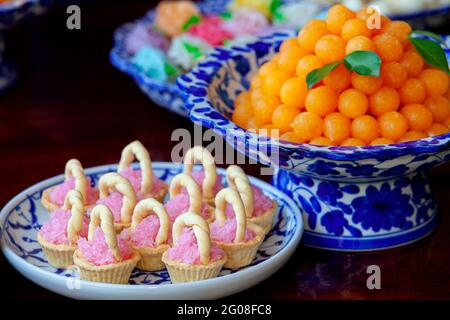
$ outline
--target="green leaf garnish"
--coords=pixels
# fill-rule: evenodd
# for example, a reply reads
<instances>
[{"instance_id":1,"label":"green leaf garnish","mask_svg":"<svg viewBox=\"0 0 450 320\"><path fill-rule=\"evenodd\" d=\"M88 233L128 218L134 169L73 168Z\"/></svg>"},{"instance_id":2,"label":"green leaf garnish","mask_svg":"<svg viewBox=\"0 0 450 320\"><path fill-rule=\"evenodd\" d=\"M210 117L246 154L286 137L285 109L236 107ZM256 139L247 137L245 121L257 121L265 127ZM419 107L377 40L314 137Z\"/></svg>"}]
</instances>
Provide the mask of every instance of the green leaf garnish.
<instances>
[{"instance_id":1,"label":"green leaf garnish","mask_svg":"<svg viewBox=\"0 0 450 320\"><path fill-rule=\"evenodd\" d=\"M354 71L358 74L366 76L373 76L377 77L380 75L381 59L375 52L371 51L355 51L347 55L344 59L344 64L349 71Z\"/></svg>"},{"instance_id":2,"label":"green leaf garnish","mask_svg":"<svg viewBox=\"0 0 450 320\"><path fill-rule=\"evenodd\" d=\"M429 31L419 30L414 30L408 34L408 38L411 39L411 38L415 38L415 36L425 36L429 37L446 46L446 44L442 37L439 35Z\"/></svg>"},{"instance_id":3,"label":"green leaf garnish","mask_svg":"<svg viewBox=\"0 0 450 320\"><path fill-rule=\"evenodd\" d=\"M278 8L282 6L282 4L281 0L272 0L271 5L270 3L270 7L269 9L272 14L274 14L278 9Z\"/></svg>"},{"instance_id":4,"label":"green leaf garnish","mask_svg":"<svg viewBox=\"0 0 450 320\"><path fill-rule=\"evenodd\" d=\"M233 14L231 12L227 11L222 13L221 12L220 17L224 20L231 20L233 18Z\"/></svg>"},{"instance_id":5,"label":"green leaf garnish","mask_svg":"<svg viewBox=\"0 0 450 320\"><path fill-rule=\"evenodd\" d=\"M200 48L191 44L187 42L183 42L183 46L190 55L192 56L194 60L197 60L201 58L203 54Z\"/></svg>"},{"instance_id":6,"label":"green leaf garnish","mask_svg":"<svg viewBox=\"0 0 450 320\"><path fill-rule=\"evenodd\" d=\"M307 88L310 89L316 84L319 82L332 71L342 63L342 61L338 61L327 64L319 69L316 69L312 71L307 75L306 80L307 84Z\"/></svg>"},{"instance_id":7,"label":"green leaf garnish","mask_svg":"<svg viewBox=\"0 0 450 320\"><path fill-rule=\"evenodd\" d=\"M427 63L440 69L448 74L450 74L447 58L444 51L439 43L435 41L427 39L410 37L409 39L412 44L418 52L423 58Z\"/></svg>"},{"instance_id":8,"label":"green leaf garnish","mask_svg":"<svg viewBox=\"0 0 450 320\"><path fill-rule=\"evenodd\" d=\"M191 26L197 24L201 21L201 17L197 15L193 15L183 24L182 29L183 31L187 31Z\"/></svg>"}]
</instances>

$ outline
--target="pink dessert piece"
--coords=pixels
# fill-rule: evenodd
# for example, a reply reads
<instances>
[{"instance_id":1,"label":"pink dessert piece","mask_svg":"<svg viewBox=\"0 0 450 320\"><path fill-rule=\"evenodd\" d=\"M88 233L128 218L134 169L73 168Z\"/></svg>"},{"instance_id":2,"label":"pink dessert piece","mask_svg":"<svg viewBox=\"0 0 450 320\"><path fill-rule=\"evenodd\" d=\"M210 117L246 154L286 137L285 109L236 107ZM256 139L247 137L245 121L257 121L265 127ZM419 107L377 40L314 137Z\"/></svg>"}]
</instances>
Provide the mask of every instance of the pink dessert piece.
<instances>
[{"instance_id":1,"label":"pink dessert piece","mask_svg":"<svg viewBox=\"0 0 450 320\"><path fill-rule=\"evenodd\" d=\"M252 186L253 191L254 195L254 204L253 217L257 217L262 215L273 207L272 199L264 194L261 189L258 188L254 186ZM228 204L226 209L226 213L227 217L232 218L235 216L234 210L230 204Z\"/></svg>"},{"instance_id":2,"label":"pink dessert piece","mask_svg":"<svg viewBox=\"0 0 450 320\"><path fill-rule=\"evenodd\" d=\"M143 219L136 227L132 232L128 229L123 230L122 233L124 238L128 238L131 244L139 248L145 247L149 247L154 248L155 246L156 237L158 234L160 224L159 223L159 219L156 215L152 215ZM168 242L169 244L172 237L169 230Z\"/></svg>"},{"instance_id":3,"label":"pink dessert piece","mask_svg":"<svg viewBox=\"0 0 450 320\"><path fill-rule=\"evenodd\" d=\"M142 180L141 170L134 170L130 167L129 167L120 172L120 175L129 180L136 192L137 197L138 201L142 200L144 198L143 197L140 190L141 190L141 186ZM163 189L165 184L164 181L158 178L154 175L153 176L153 180L151 194L154 195L158 193Z\"/></svg>"},{"instance_id":4,"label":"pink dessert piece","mask_svg":"<svg viewBox=\"0 0 450 320\"><path fill-rule=\"evenodd\" d=\"M202 191L202 188L203 182L205 178L205 173L203 169L201 170L197 170L192 172L191 175L200 187ZM224 187L222 183L223 177L223 175L218 174L217 177L216 181L213 187L213 191L214 195L216 194ZM187 194L187 192L184 188L183 192Z\"/></svg>"},{"instance_id":5,"label":"pink dessert piece","mask_svg":"<svg viewBox=\"0 0 450 320\"><path fill-rule=\"evenodd\" d=\"M229 243L233 243L236 235L237 224L236 219L229 219L224 222L216 221L210 225L210 228L212 240L220 242ZM255 237L255 233L251 230L247 228L245 231L244 242L251 240Z\"/></svg>"},{"instance_id":6,"label":"pink dessert piece","mask_svg":"<svg viewBox=\"0 0 450 320\"><path fill-rule=\"evenodd\" d=\"M200 264L200 256L197 241L194 233L192 228L185 228L179 238L176 245L170 248L167 253L169 259L175 261L188 264ZM214 242L212 242L210 252L210 261L216 261L221 259L225 255L224 251L217 246Z\"/></svg>"},{"instance_id":7,"label":"pink dessert piece","mask_svg":"<svg viewBox=\"0 0 450 320\"><path fill-rule=\"evenodd\" d=\"M177 195L168 201L164 206L169 216L170 222L174 222L177 217L182 214L188 211L190 205L189 196L182 193ZM203 202L202 207L200 214L206 221L211 217L211 213L209 212L207 204Z\"/></svg>"},{"instance_id":8,"label":"pink dessert piece","mask_svg":"<svg viewBox=\"0 0 450 320\"><path fill-rule=\"evenodd\" d=\"M146 24L139 23L133 27L127 35L125 39L125 47L127 52L131 55L135 54L137 52L145 46L152 46L156 48L160 49L166 53L169 48L170 44L169 40L165 38L162 34L150 28Z\"/></svg>"},{"instance_id":9,"label":"pink dessert piece","mask_svg":"<svg viewBox=\"0 0 450 320\"><path fill-rule=\"evenodd\" d=\"M75 189L75 177L71 177L59 185L56 185L49 195L51 203L55 204L59 206L63 206L65 197L69 191ZM89 185L87 191L87 197L86 201L88 205L94 204L98 197L98 190L92 187L89 179L88 180Z\"/></svg>"},{"instance_id":10,"label":"pink dessert piece","mask_svg":"<svg viewBox=\"0 0 450 320\"><path fill-rule=\"evenodd\" d=\"M217 16L207 16L203 17L200 23L193 25L188 29L188 33L192 35L196 36L204 40L213 46L217 46L222 45L224 41L232 38L232 34L228 31L223 28L221 18Z\"/></svg>"},{"instance_id":11,"label":"pink dessert piece","mask_svg":"<svg viewBox=\"0 0 450 320\"><path fill-rule=\"evenodd\" d=\"M42 237L47 241L54 244L69 244L67 230L69 220L71 216L71 211L66 211L61 208L53 211L51 215L49 220L45 222L39 232ZM80 237L86 237L88 233L89 218L83 217L82 227L79 234Z\"/></svg>"},{"instance_id":12,"label":"pink dessert piece","mask_svg":"<svg viewBox=\"0 0 450 320\"><path fill-rule=\"evenodd\" d=\"M229 32L235 37L243 35L254 35L258 33L261 29L265 28L268 24L267 18L260 12L247 9L241 9L233 14L233 18L223 23L223 28Z\"/></svg>"},{"instance_id":13,"label":"pink dessert piece","mask_svg":"<svg viewBox=\"0 0 450 320\"><path fill-rule=\"evenodd\" d=\"M112 252L107 245L103 231L99 227L95 230L93 238L89 241L85 238L80 238L78 241L78 246L81 252L84 259L93 264L98 266L111 264L116 262ZM123 260L129 259L132 255L132 251L126 239L120 234L117 238L120 253Z\"/></svg>"},{"instance_id":14,"label":"pink dessert piece","mask_svg":"<svg viewBox=\"0 0 450 320\"><path fill-rule=\"evenodd\" d=\"M116 191L110 193L108 197L97 199L99 200L95 203L98 205L98 204L102 204L106 206L112 211L114 218L114 222L119 223L121 222L121 210L123 203L123 195L120 193Z\"/></svg>"}]
</instances>

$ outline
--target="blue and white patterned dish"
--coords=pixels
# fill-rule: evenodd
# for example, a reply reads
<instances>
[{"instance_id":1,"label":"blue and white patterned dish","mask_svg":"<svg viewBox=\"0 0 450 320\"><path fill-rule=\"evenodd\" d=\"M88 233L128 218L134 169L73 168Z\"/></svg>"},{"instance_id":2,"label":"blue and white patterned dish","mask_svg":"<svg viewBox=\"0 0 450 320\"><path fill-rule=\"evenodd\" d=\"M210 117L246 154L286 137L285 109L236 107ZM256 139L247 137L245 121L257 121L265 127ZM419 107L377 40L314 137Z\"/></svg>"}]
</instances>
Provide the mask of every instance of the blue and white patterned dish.
<instances>
[{"instance_id":1,"label":"blue and white patterned dish","mask_svg":"<svg viewBox=\"0 0 450 320\"><path fill-rule=\"evenodd\" d=\"M337 250L373 250L403 245L429 234L436 226L436 208L424 170L450 160L450 134L401 144L363 147L327 147L283 142L246 131L242 129L229 120L233 110L233 102L238 93L249 88L251 75L277 51L282 41L295 33L278 33L244 45L228 49L218 48L189 73L178 78L178 84L184 95L186 106L190 111L190 118L193 122L213 129L240 152L264 164L279 168L273 178L273 184L294 199L303 212L305 224L303 243L312 246Z\"/></svg>"},{"instance_id":2,"label":"blue and white patterned dish","mask_svg":"<svg viewBox=\"0 0 450 320\"><path fill-rule=\"evenodd\" d=\"M26 17L42 13L46 8L52 4L55 0L17 0L4 4L0 4L0 93L10 87L17 79L17 74L15 62L6 57L5 52L7 48L7 44L5 42L4 32L5 32L15 26L18 22Z\"/></svg>"},{"instance_id":3,"label":"blue and white patterned dish","mask_svg":"<svg viewBox=\"0 0 450 320\"><path fill-rule=\"evenodd\" d=\"M79 281L76 269L57 269L49 265L36 239L36 234L43 222L48 219L48 214L40 202L41 195L44 190L63 181L65 177L61 175L41 182L23 191L10 201L2 210L0 214L0 235L2 251L11 264L26 277L37 284L50 290L69 297L84 299L212 299L227 296L246 289L262 281L278 270L292 255L299 243L303 232L303 223L300 212L294 202L279 190L256 178L250 178L252 183L262 189L264 193L277 201L279 208L272 228L259 250L256 258L250 266L235 271L223 270L218 278L186 284L171 284L167 271L155 272L143 272L135 269L132 274L129 285L118 285ZM182 166L178 164L159 162L153 162L153 168L156 176L168 182L176 175L182 171ZM117 170L117 165L106 165L85 170L87 174L95 184L102 174ZM218 169L220 174L224 174L224 169Z\"/></svg>"},{"instance_id":4,"label":"blue and white patterned dish","mask_svg":"<svg viewBox=\"0 0 450 320\"><path fill-rule=\"evenodd\" d=\"M131 63L129 54L126 51L124 41L130 31L138 24L144 24L148 25L152 24L155 16L155 10L150 10L145 16L133 22L125 24L116 30L114 34L114 42L113 47L110 53L110 61L116 68L132 77L144 93L155 103L161 107L184 117L188 116L181 94L176 84L172 82L158 80L149 77L142 72L135 66ZM209 1L209 0L197 4L202 13L207 14L218 14L225 11L228 0Z\"/></svg>"}]
</instances>

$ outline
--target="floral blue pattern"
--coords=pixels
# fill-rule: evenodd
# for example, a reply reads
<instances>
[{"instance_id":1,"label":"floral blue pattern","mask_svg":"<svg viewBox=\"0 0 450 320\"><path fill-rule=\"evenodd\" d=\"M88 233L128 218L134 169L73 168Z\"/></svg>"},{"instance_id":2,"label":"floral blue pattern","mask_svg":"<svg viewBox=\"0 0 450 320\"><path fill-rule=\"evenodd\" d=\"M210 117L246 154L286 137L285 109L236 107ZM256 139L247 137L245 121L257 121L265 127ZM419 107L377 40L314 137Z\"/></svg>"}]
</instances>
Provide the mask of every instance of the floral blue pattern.
<instances>
[{"instance_id":1,"label":"floral blue pattern","mask_svg":"<svg viewBox=\"0 0 450 320\"><path fill-rule=\"evenodd\" d=\"M424 170L450 160L450 134L399 144L358 147L325 147L285 142L252 133L241 129L230 120L233 109L232 102L237 94L245 89L253 73L277 51L280 43L295 34L290 32L279 32L248 44L228 49L215 50L191 72L177 79L180 89L185 92L184 97L191 121L213 129L238 151L263 164L278 167L272 183L296 201L303 213L305 224L304 244L317 247L341 250L370 250L393 247L419 239L432 231L436 226L436 208ZM188 92L193 86L196 91L204 89L205 96L196 96ZM242 69L242 57L246 58L251 70ZM211 81L204 81L194 76L199 73ZM450 52L446 49L446 56L450 57ZM445 36L447 42L450 38Z\"/></svg>"},{"instance_id":2,"label":"floral blue pattern","mask_svg":"<svg viewBox=\"0 0 450 320\"><path fill-rule=\"evenodd\" d=\"M43 222L48 219L48 214L40 202L42 193L45 189L63 181L64 177L60 176L54 183L48 183L44 186L32 192L23 193L21 198L17 200L18 205L8 212L2 212L0 219L0 238L4 244L13 250L15 254L30 263L46 271L68 277L77 277L78 275L72 269L57 269L49 265L46 260L41 248L36 239L36 233L40 228ZM247 267L236 270L225 269L219 274L222 276L242 270L249 269L269 259L286 247L303 228L300 212L295 206L285 195L269 185L251 177L251 182L256 184L266 194L278 203L278 210L275 217L273 226L259 250L256 259ZM170 279L166 270L157 272L145 272L135 269L130 279L130 284L143 285L143 284L164 285L170 284ZM156 176L168 182L176 175L182 171L182 165L154 162L153 167ZM95 185L98 181L100 176L108 172L118 170L115 165L86 169L89 178ZM224 175L225 171L219 168L220 173Z\"/></svg>"}]
</instances>

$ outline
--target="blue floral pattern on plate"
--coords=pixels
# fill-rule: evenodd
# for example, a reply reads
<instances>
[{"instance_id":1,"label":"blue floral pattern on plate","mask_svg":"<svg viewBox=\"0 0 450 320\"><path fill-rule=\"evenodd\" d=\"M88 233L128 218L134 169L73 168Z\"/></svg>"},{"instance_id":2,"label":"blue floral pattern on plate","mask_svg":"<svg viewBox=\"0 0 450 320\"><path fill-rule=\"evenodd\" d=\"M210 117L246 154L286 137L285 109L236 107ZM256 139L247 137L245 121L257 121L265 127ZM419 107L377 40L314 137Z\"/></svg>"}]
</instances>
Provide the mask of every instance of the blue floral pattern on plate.
<instances>
[{"instance_id":1,"label":"blue floral pattern on plate","mask_svg":"<svg viewBox=\"0 0 450 320\"><path fill-rule=\"evenodd\" d=\"M41 189L23 197L15 208L9 212L5 212L0 227L0 234L2 241L13 250L16 254L27 262L49 272L72 278L77 276L72 269L57 269L48 264L40 246L36 239L36 234L44 221L48 219L48 214L41 204L40 199L43 191L55 184L49 184ZM251 268L269 259L278 253L293 240L294 235L298 232L299 228L303 229L301 217L293 202L286 201L286 196L269 185L259 180L252 178L252 183L256 183L266 194L277 201L279 208L276 215L273 226L259 250L256 259L247 267L232 271L227 269L222 270L220 277L243 270ZM130 284L151 284L155 285L170 284L170 279L167 271L153 272L145 272L135 269L130 279ZM182 165L154 162L153 167L155 175L168 182L176 175L182 171ZM111 165L86 170L93 184L97 184L100 176L108 172L115 171L117 166ZM65 177L61 176L57 183L61 183ZM224 174L224 170L219 169L220 173Z\"/></svg>"},{"instance_id":2,"label":"blue floral pattern on plate","mask_svg":"<svg viewBox=\"0 0 450 320\"><path fill-rule=\"evenodd\" d=\"M280 32L237 47L216 49L191 72L178 78L178 85L182 91L191 120L196 123L213 129L238 151L264 164L279 168L273 179L274 185L294 199L304 213L305 227L304 244L324 248L340 250L372 250L402 245L418 239L431 232L436 225L436 209L424 171L450 159L450 134L400 144L358 147L326 147L286 142L255 134L238 127L230 119L233 109L232 102L239 93L247 89L252 74L277 51L283 40L296 34L289 32ZM450 51L446 49L446 56L450 57ZM450 37L443 36L448 43ZM203 74L199 79L195 74Z\"/></svg>"}]
</instances>

